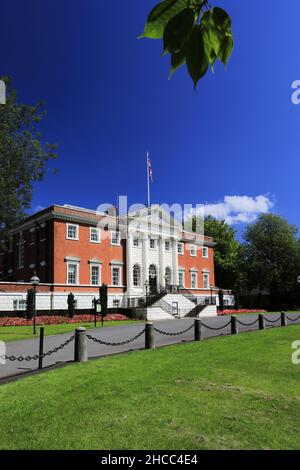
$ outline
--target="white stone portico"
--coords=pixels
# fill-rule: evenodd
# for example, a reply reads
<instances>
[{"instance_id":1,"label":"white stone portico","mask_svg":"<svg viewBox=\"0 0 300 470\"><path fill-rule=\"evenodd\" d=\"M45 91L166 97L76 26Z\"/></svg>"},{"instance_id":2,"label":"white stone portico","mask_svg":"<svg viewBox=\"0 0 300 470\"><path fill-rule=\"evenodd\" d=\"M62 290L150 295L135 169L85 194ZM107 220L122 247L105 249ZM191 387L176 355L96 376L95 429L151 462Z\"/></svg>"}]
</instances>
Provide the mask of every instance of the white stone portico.
<instances>
[{"instance_id":1,"label":"white stone portico","mask_svg":"<svg viewBox=\"0 0 300 470\"><path fill-rule=\"evenodd\" d=\"M159 206L152 206L152 207L132 212L126 217L127 224L126 255L127 289L126 294L128 298L143 296L154 286L158 292L166 287L166 282L170 285L178 285L178 241L182 235L182 228L181 224L163 209ZM134 280L134 270L136 274L136 278ZM124 218L121 222L125 223Z\"/></svg>"}]
</instances>

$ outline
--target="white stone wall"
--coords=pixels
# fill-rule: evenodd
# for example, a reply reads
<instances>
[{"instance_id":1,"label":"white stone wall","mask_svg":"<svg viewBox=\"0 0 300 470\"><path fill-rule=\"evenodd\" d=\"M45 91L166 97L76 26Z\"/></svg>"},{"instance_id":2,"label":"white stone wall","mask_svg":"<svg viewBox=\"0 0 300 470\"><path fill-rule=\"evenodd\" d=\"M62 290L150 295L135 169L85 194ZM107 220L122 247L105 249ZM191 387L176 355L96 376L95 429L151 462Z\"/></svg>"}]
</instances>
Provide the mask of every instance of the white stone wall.
<instances>
[{"instance_id":1,"label":"white stone wall","mask_svg":"<svg viewBox=\"0 0 300 470\"><path fill-rule=\"evenodd\" d=\"M37 293L36 299L37 305L37 310L59 310L61 309L66 310L68 307L67 300L68 294L56 292L57 293ZM25 293L0 293L0 312L10 312L14 310L14 300L26 300L27 294ZM93 305L94 294L84 293L77 293L79 294L74 294L77 301L77 309L91 309ZM126 302L123 294L108 294L108 308L113 308L113 299L119 300L119 307L126 307Z\"/></svg>"}]
</instances>

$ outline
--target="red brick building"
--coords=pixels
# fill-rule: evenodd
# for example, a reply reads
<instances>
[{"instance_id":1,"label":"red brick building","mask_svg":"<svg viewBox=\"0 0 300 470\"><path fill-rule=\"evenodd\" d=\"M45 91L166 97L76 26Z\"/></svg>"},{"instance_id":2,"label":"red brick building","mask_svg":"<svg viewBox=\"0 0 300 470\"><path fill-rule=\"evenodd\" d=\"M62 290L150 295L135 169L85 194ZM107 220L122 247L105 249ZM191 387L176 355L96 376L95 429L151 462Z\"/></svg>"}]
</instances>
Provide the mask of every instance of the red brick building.
<instances>
[{"instance_id":1,"label":"red brick building","mask_svg":"<svg viewBox=\"0 0 300 470\"><path fill-rule=\"evenodd\" d=\"M77 300L77 308L91 308L93 298L98 295L99 286L103 283L108 284L109 305L126 307L136 303L136 299L145 297L147 293L168 289L182 289L201 300L215 295L214 262L214 242L210 237L206 237L182 230L181 224L174 219L159 206L154 206L130 213L125 216L114 217L91 210L69 206L54 205L27 218L13 230L5 252L0 255L0 310L2 297L9 292L13 295L23 290L25 295L30 279L35 272L41 281L38 290L40 297L44 296L44 302L40 300L41 308L66 308L66 300L68 292L73 292Z\"/></svg>"}]
</instances>

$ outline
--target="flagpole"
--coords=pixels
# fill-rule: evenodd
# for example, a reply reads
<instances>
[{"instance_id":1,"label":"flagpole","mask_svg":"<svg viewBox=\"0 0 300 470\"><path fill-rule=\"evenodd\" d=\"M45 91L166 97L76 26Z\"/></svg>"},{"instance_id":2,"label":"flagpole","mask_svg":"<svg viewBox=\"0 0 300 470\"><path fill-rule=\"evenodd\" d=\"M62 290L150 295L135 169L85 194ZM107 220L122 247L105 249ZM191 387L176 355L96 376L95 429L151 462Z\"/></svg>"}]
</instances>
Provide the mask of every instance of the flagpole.
<instances>
[{"instance_id":1,"label":"flagpole","mask_svg":"<svg viewBox=\"0 0 300 470\"><path fill-rule=\"evenodd\" d=\"M149 161L149 153L147 150L147 182L148 198L148 206L150 209L150 182Z\"/></svg>"}]
</instances>

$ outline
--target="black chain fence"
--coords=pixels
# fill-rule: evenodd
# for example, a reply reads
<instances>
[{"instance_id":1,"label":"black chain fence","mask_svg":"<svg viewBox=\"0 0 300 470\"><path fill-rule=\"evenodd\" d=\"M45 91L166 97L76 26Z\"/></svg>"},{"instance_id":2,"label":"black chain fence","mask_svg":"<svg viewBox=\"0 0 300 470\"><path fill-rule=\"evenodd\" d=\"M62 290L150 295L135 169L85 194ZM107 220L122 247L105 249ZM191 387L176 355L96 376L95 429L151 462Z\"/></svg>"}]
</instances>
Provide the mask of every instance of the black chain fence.
<instances>
[{"instance_id":1,"label":"black chain fence","mask_svg":"<svg viewBox=\"0 0 300 470\"><path fill-rule=\"evenodd\" d=\"M14 362L33 361L41 360L46 357L56 353L66 347L74 340L76 335L74 333L70 338L58 346L50 350L45 353L25 356L5 355L0 356L1 360L6 360ZM118 342L110 341L106 341L88 334L86 334L87 339L99 344L107 346L123 346L132 343L146 333L146 327L141 330L141 331L131 338ZM186 328L180 331L170 332L162 330L153 326L153 330L161 335L165 335L170 337L174 337L182 335L190 331L196 326L194 322ZM231 324L232 320L231 317L228 322L218 327L211 326L201 321L201 326L209 330L218 331L225 329ZM258 316L253 322L244 322L237 318L236 322L241 325L248 327L255 325L259 320ZM272 319L267 316L264 316L265 321L271 323L276 323L281 320L281 315L277 318ZM286 314L286 318L291 322L296 322L300 319L300 315L291 317Z\"/></svg>"},{"instance_id":2,"label":"black chain fence","mask_svg":"<svg viewBox=\"0 0 300 470\"><path fill-rule=\"evenodd\" d=\"M144 334L145 332L145 327L143 330L133 337L129 339L119 342L111 342L102 340L91 335L87 334L86 337L96 343L97 343L108 346L120 346L128 344L134 341Z\"/></svg>"},{"instance_id":3,"label":"black chain fence","mask_svg":"<svg viewBox=\"0 0 300 470\"><path fill-rule=\"evenodd\" d=\"M47 352L40 355L38 354L33 355L35 356L16 356L12 355L10 356L6 355L2 355L1 358L3 360L8 360L12 362L16 361L21 362L26 361L28 362L33 360L35 361L39 359L44 357L49 356L61 350L73 341L76 335L72 335L69 339L57 347Z\"/></svg>"},{"instance_id":4,"label":"black chain fence","mask_svg":"<svg viewBox=\"0 0 300 470\"><path fill-rule=\"evenodd\" d=\"M228 320L230 321L226 323L227 324L220 326L222 327L212 327L202 322L202 325L209 330L217 331L221 330L225 328L231 324L231 320Z\"/></svg>"},{"instance_id":5,"label":"black chain fence","mask_svg":"<svg viewBox=\"0 0 300 470\"><path fill-rule=\"evenodd\" d=\"M290 317L286 315L286 318L290 321L294 322L300 319L300 315L299 315L295 318L290 318Z\"/></svg>"},{"instance_id":6,"label":"black chain fence","mask_svg":"<svg viewBox=\"0 0 300 470\"><path fill-rule=\"evenodd\" d=\"M249 323L242 322L241 320L237 319L237 322L242 325L245 326L251 326L255 325L258 321L258 318L255 319L255 320Z\"/></svg>"},{"instance_id":7,"label":"black chain fence","mask_svg":"<svg viewBox=\"0 0 300 470\"><path fill-rule=\"evenodd\" d=\"M276 319L271 320L268 316L266 316L264 317L267 322L272 323L277 323L281 318L281 316L280 316Z\"/></svg>"},{"instance_id":8,"label":"black chain fence","mask_svg":"<svg viewBox=\"0 0 300 470\"><path fill-rule=\"evenodd\" d=\"M160 334L168 336L178 336L183 334L189 331L194 327L194 323L191 324L193 325L191 325L185 329L181 331L177 332L167 332L154 327L154 331L155 331Z\"/></svg>"}]
</instances>

